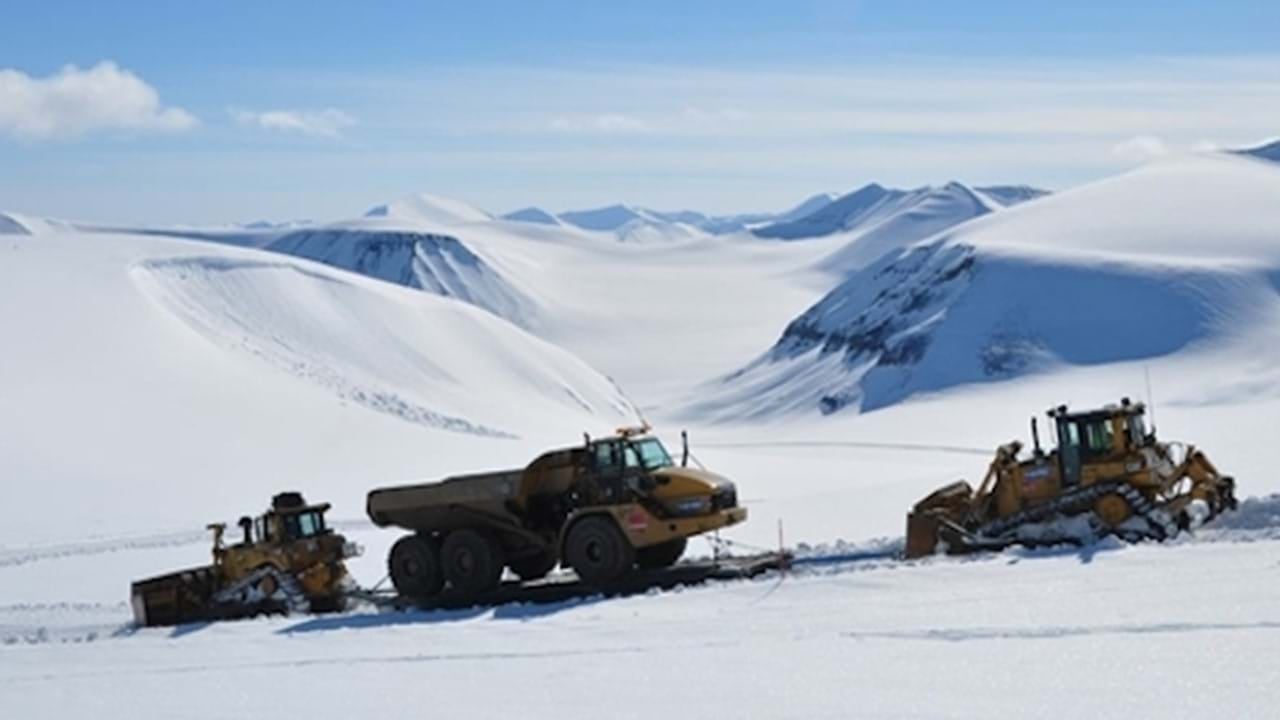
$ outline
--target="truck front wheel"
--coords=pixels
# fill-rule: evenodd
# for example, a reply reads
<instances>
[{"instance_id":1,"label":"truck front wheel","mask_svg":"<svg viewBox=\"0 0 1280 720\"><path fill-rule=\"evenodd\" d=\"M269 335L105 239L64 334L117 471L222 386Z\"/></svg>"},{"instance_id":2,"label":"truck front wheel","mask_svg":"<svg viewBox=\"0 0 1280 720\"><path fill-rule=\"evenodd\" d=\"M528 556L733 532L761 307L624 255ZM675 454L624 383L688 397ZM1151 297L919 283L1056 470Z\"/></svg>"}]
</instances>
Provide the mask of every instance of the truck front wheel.
<instances>
[{"instance_id":1,"label":"truck front wheel","mask_svg":"<svg viewBox=\"0 0 1280 720\"><path fill-rule=\"evenodd\" d=\"M502 546L490 534L471 529L460 529L449 534L443 544L441 554L445 578L456 593L468 597L495 589L500 583L504 562Z\"/></svg>"},{"instance_id":2,"label":"truck front wheel","mask_svg":"<svg viewBox=\"0 0 1280 720\"><path fill-rule=\"evenodd\" d=\"M430 539L417 535L408 535L401 538L392 546L388 560L388 569L393 584L399 594L412 598L425 598L433 596L439 592L443 586L444 581L435 544Z\"/></svg>"},{"instance_id":3,"label":"truck front wheel","mask_svg":"<svg viewBox=\"0 0 1280 720\"><path fill-rule=\"evenodd\" d=\"M630 570L635 560L635 550L611 518L595 516L582 519L573 525L566 540L565 553L568 563L583 581L591 585L602 585L615 581Z\"/></svg>"}]
</instances>

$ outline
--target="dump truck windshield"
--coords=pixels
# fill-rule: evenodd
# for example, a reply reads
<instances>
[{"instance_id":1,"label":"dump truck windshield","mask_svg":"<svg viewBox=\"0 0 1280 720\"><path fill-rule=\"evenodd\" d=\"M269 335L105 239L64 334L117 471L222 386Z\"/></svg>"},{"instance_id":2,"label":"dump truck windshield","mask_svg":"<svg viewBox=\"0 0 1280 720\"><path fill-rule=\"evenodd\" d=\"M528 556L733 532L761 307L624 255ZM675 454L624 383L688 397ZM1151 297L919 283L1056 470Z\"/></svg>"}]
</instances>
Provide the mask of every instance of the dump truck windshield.
<instances>
[{"instance_id":1,"label":"dump truck windshield","mask_svg":"<svg viewBox=\"0 0 1280 720\"><path fill-rule=\"evenodd\" d=\"M663 445L657 438L647 438L631 444L639 455L642 466L648 470L653 470L674 465L673 461Z\"/></svg>"}]
</instances>

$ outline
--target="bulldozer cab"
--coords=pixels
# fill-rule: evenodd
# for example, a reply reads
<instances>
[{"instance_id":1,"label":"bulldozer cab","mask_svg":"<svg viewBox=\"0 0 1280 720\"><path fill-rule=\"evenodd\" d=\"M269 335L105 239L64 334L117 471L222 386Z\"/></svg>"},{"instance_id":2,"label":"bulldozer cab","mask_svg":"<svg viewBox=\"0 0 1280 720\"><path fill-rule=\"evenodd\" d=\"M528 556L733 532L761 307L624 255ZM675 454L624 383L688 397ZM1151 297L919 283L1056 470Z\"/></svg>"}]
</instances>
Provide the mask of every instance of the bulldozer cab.
<instances>
[{"instance_id":1,"label":"bulldozer cab","mask_svg":"<svg viewBox=\"0 0 1280 720\"><path fill-rule=\"evenodd\" d=\"M1126 397L1119 406L1108 406L1101 409L1072 413L1064 405L1050 411L1048 416L1056 422L1059 461L1063 489L1080 485L1082 465L1134 451L1154 441L1147 432L1144 420L1145 409L1142 403L1132 404Z\"/></svg>"},{"instance_id":2,"label":"bulldozer cab","mask_svg":"<svg viewBox=\"0 0 1280 720\"><path fill-rule=\"evenodd\" d=\"M243 532L239 547L267 544L278 545L314 538L331 532L325 521L325 514L331 508L328 503L313 505L306 504L298 493L281 493L273 498L271 509L256 518L242 517L238 524ZM220 530L215 538L222 538Z\"/></svg>"}]
</instances>

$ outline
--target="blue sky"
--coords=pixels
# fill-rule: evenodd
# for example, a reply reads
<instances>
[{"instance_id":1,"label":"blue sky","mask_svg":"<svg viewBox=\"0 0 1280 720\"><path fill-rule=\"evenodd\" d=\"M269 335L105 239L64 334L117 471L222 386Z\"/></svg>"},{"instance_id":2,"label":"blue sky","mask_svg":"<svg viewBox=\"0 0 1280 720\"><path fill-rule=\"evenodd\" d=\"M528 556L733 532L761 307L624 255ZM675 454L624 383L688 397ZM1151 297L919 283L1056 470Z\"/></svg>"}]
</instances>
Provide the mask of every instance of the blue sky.
<instances>
[{"instance_id":1,"label":"blue sky","mask_svg":"<svg viewBox=\"0 0 1280 720\"><path fill-rule=\"evenodd\" d=\"M974 2L545 2L353 3L22 3L8 8L0 33L0 209L111 222L221 222L294 218L335 219L409 192L430 190L500 212L531 204L561 210L622 200L656 207L738 211L779 208L817 191L843 191L872 180L896 184L1026 182L1060 189L1176 152L1259 141L1280 134L1280 3L1268 2Z\"/></svg>"}]
</instances>

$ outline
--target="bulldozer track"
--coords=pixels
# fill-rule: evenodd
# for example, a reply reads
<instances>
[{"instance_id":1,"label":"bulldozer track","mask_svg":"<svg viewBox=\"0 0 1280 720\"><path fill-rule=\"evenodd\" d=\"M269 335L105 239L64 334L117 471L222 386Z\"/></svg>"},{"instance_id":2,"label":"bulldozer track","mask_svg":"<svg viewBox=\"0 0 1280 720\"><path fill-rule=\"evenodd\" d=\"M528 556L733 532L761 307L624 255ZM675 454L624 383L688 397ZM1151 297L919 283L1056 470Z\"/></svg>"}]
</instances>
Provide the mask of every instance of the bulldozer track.
<instances>
[{"instance_id":1,"label":"bulldozer track","mask_svg":"<svg viewBox=\"0 0 1280 720\"><path fill-rule=\"evenodd\" d=\"M1075 515L1092 511L1093 504L1105 495L1116 494L1125 499L1136 516L1145 520L1150 531L1147 536L1159 540L1177 535L1179 528L1168 515L1129 483L1122 481L1112 481L1095 484L1066 493L1053 500L996 520L978 528L974 533L979 544L1015 539L1008 536L1027 524L1049 520L1059 516Z\"/></svg>"}]
</instances>

